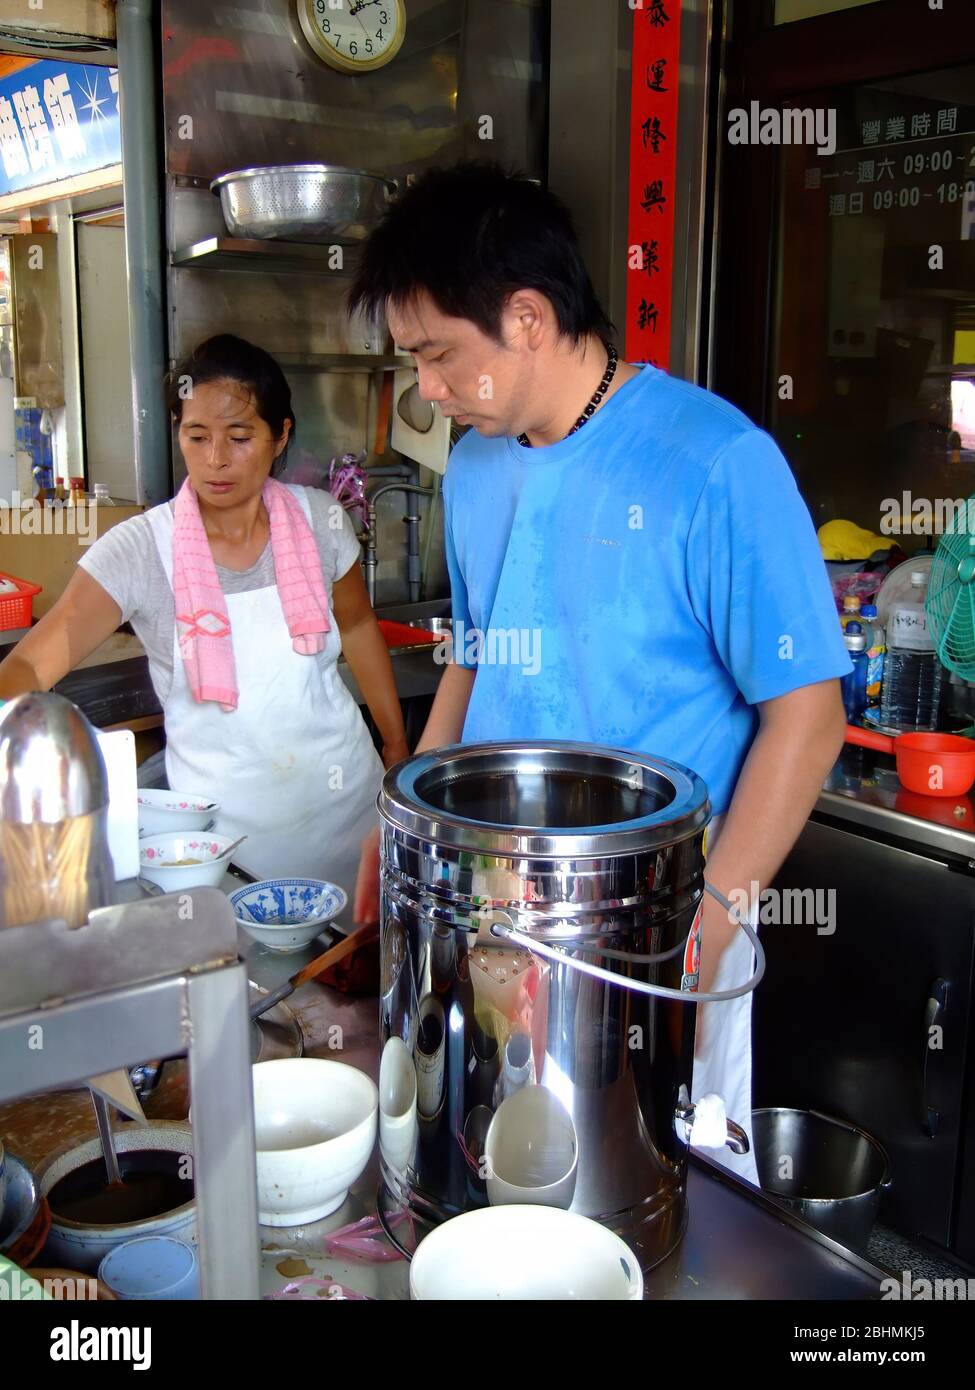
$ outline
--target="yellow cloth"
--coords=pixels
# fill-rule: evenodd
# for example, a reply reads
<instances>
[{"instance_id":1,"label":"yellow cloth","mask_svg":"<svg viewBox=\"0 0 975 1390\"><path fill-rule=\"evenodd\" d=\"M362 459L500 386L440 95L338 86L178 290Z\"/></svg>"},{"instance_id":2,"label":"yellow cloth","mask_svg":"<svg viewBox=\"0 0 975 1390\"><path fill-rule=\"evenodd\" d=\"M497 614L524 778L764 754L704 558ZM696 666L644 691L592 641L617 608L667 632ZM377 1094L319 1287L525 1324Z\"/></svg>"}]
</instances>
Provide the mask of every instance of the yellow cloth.
<instances>
[{"instance_id":1,"label":"yellow cloth","mask_svg":"<svg viewBox=\"0 0 975 1390\"><path fill-rule=\"evenodd\" d=\"M847 520L837 519L824 524L817 532L823 559L837 561L866 559L879 550L889 550L894 544L893 540L870 532Z\"/></svg>"}]
</instances>

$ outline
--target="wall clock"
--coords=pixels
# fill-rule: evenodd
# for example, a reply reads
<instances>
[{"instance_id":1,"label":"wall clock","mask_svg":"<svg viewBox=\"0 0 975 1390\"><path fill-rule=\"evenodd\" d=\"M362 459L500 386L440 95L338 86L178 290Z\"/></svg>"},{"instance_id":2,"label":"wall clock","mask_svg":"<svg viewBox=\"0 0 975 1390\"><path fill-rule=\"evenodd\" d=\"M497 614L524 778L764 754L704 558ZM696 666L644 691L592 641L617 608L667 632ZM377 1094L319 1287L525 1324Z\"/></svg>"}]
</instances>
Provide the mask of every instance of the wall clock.
<instances>
[{"instance_id":1,"label":"wall clock","mask_svg":"<svg viewBox=\"0 0 975 1390\"><path fill-rule=\"evenodd\" d=\"M303 33L316 55L335 69L348 73L368 72L388 64L401 47L405 35L406 19L404 0L297 0L298 17Z\"/></svg>"}]
</instances>

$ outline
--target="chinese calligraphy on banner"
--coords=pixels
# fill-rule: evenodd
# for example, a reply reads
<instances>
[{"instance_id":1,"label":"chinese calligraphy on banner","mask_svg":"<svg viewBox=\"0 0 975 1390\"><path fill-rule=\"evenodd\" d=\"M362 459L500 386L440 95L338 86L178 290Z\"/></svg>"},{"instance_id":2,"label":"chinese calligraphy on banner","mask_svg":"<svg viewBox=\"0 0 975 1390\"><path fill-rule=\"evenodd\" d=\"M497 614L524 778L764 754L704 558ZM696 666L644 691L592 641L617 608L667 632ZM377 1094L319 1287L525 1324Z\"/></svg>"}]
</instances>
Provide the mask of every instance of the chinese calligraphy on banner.
<instances>
[{"instance_id":1,"label":"chinese calligraphy on banner","mask_svg":"<svg viewBox=\"0 0 975 1390\"><path fill-rule=\"evenodd\" d=\"M625 356L628 361L649 362L665 369L668 365L670 344L679 63L681 0L640 0L633 13L632 69L629 143L629 197Z\"/></svg>"},{"instance_id":2,"label":"chinese calligraphy on banner","mask_svg":"<svg viewBox=\"0 0 975 1390\"><path fill-rule=\"evenodd\" d=\"M121 162L117 69L42 60L0 80L0 197Z\"/></svg>"}]
</instances>

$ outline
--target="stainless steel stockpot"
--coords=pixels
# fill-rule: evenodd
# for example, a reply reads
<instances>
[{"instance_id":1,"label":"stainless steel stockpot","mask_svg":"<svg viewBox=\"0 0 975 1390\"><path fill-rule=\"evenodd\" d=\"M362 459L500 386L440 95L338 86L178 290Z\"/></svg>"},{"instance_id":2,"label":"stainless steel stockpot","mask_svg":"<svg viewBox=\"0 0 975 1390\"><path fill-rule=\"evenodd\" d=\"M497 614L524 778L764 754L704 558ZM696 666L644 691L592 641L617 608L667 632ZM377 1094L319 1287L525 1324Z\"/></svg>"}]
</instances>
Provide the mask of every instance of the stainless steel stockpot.
<instances>
[{"instance_id":1,"label":"stainless steel stockpot","mask_svg":"<svg viewBox=\"0 0 975 1390\"><path fill-rule=\"evenodd\" d=\"M521 742L453 746L408 759L386 774L379 800L382 834L382 933L380 1135L383 1183L379 1204L393 1239L408 1252L431 1225L494 1200L550 1202L605 1222L635 1249L646 1269L675 1247L685 1227L686 1139L693 1116L690 1094L693 1064L699 909L704 888L703 836L711 812L705 786L696 774L670 761L577 742ZM552 1093L544 1105L504 1104L530 1085ZM742 1130L729 1123L730 1146L748 1147ZM508 1171L493 1171L494 1155L503 1155ZM403 1207L413 1222L391 1219Z\"/></svg>"}]
</instances>

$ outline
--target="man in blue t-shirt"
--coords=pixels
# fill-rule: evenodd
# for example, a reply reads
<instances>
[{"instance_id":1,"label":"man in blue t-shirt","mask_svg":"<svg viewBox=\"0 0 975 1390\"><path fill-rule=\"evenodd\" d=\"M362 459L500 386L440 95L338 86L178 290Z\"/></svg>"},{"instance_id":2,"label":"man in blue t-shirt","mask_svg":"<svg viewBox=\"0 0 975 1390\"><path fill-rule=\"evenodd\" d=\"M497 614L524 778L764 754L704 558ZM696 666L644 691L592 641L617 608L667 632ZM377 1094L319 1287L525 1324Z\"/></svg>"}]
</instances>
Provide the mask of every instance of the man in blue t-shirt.
<instances>
[{"instance_id":1,"label":"man in blue t-shirt","mask_svg":"<svg viewBox=\"0 0 975 1390\"><path fill-rule=\"evenodd\" d=\"M610 326L584 267L568 214L552 194L491 167L471 165L427 173L400 198L367 244L351 300L358 307L387 312L394 340L415 358L421 394L470 430L453 450L444 483L446 553L451 585L454 647L417 752L462 741L562 738L666 756L693 769L705 780L716 817L709 834L707 878L726 895L753 895L772 878L796 839L843 742L844 718L838 679L850 668L813 527L790 471L773 441L723 399L652 368L616 361ZM733 1118L750 1119L750 995L738 1002L702 1006L693 1090L722 1092ZM725 988L750 974L752 949L726 912L707 897L703 916L700 989ZM377 915L377 838L372 839L360 875L356 920Z\"/></svg>"}]
</instances>

